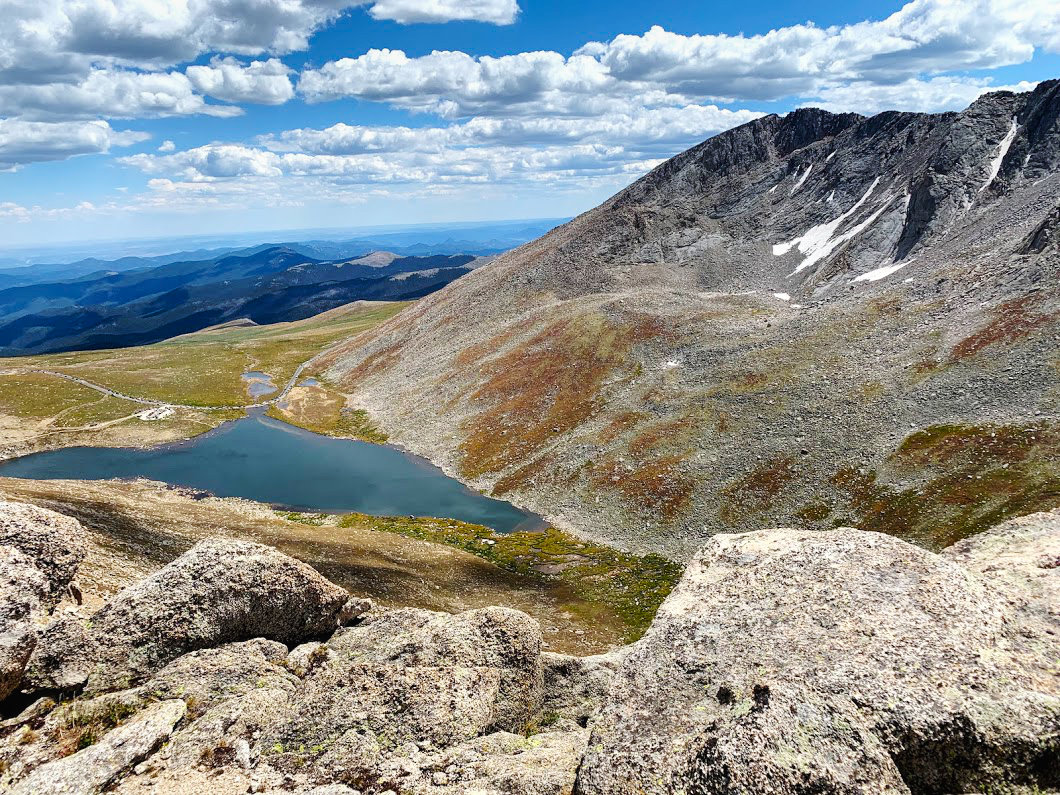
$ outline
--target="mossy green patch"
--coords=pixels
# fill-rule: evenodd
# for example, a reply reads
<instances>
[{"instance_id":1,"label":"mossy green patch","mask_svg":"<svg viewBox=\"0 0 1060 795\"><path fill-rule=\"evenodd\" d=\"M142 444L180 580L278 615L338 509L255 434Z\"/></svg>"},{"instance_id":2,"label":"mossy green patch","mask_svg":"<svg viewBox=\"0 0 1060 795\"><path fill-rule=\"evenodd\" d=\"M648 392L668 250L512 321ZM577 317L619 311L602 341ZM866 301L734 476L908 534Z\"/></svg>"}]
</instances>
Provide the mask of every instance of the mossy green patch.
<instances>
[{"instance_id":1,"label":"mossy green patch","mask_svg":"<svg viewBox=\"0 0 1060 795\"><path fill-rule=\"evenodd\" d=\"M0 375L0 413L25 419L44 419L98 400L101 395L97 391L70 381L39 373L20 373Z\"/></svg>"},{"instance_id":2,"label":"mossy green patch","mask_svg":"<svg viewBox=\"0 0 1060 795\"><path fill-rule=\"evenodd\" d=\"M848 467L837 472L832 482L846 496L848 514L839 514L833 524L849 524L902 537L937 550L1015 516L1056 507L1060 502L1060 426L1051 420L1027 425L942 425L926 428L905 438L880 472Z\"/></svg>"},{"instance_id":3,"label":"mossy green patch","mask_svg":"<svg viewBox=\"0 0 1060 795\"><path fill-rule=\"evenodd\" d=\"M340 527L364 528L447 545L472 553L508 571L531 577L563 580L580 599L609 607L624 624L623 642L631 642L640 637L650 624L659 606L676 584L682 572L681 565L655 554L639 556L579 539L554 528L539 531L525 531L502 534L485 527L449 519L380 517L354 513L342 516L338 521ZM284 518L309 524L324 524L327 520L326 515L283 512ZM583 605L574 611L585 611L589 606Z\"/></svg>"}]
</instances>

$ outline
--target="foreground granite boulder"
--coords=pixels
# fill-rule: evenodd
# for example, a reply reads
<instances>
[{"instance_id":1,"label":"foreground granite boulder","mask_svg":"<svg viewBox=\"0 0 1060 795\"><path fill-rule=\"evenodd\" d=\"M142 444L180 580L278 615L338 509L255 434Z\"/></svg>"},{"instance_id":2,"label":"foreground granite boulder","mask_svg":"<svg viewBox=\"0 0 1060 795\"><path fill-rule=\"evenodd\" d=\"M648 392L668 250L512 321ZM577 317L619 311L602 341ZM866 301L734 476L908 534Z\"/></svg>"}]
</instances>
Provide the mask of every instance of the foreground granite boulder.
<instances>
[{"instance_id":1,"label":"foreground granite boulder","mask_svg":"<svg viewBox=\"0 0 1060 795\"><path fill-rule=\"evenodd\" d=\"M44 606L54 607L66 591L86 553L83 528L77 520L59 513L33 505L0 500L0 547L9 546L18 549L29 558L45 577L48 583L48 591Z\"/></svg>"},{"instance_id":2,"label":"foreground granite boulder","mask_svg":"<svg viewBox=\"0 0 1060 795\"><path fill-rule=\"evenodd\" d=\"M93 795L103 790L123 773L156 750L168 737L177 723L185 716L186 707L182 700L171 700L149 706L126 723L112 730L98 742L70 756L50 762L38 768L9 791L14 795Z\"/></svg>"},{"instance_id":3,"label":"foreground granite boulder","mask_svg":"<svg viewBox=\"0 0 1060 795\"><path fill-rule=\"evenodd\" d=\"M20 793L139 793L238 795L247 792L330 795L571 795L683 793L690 795L934 795L977 792L1028 795L1060 789L1060 564L1060 510L1017 519L936 555L890 537L848 529L825 532L774 530L714 538L697 556L641 641L606 654L580 658L543 652L539 625L520 611L490 607L453 615L412 608L387 609L353 599L301 563L254 543L206 542L115 598L88 620L66 617L45 630L30 662L86 690L68 699L42 698L0 722L0 790ZM21 622L49 600L52 586L31 557L12 547L0 547L0 614Z\"/></svg>"},{"instance_id":4,"label":"foreground granite boulder","mask_svg":"<svg viewBox=\"0 0 1060 795\"><path fill-rule=\"evenodd\" d=\"M422 777L420 766L402 764L409 751L394 754L397 748L431 751L451 748L471 739L499 731L523 734L542 701L541 629L535 620L521 612L504 608L487 608L451 615L415 609L399 609L368 616L359 626L341 629L325 645L310 652L317 662L306 664L296 649L294 668L306 671L304 682L290 701L288 718L267 730L262 746L271 750L268 763L282 770L307 772L318 783L336 780L352 784L368 781L389 781L397 791L412 790Z\"/></svg>"},{"instance_id":5,"label":"foreground granite boulder","mask_svg":"<svg viewBox=\"0 0 1060 795\"><path fill-rule=\"evenodd\" d=\"M1060 509L1047 512L1041 512L1011 520L987 531L959 542L943 551L945 557L978 574L1006 597L1017 616L1030 615L1054 625L1060 632Z\"/></svg>"},{"instance_id":6,"label":"foreground granite boulder","mask_svg":"<svg viewBox=\"0 0 1060 795\"><path fill-rule=\"evenodd\" d=\"M16 689L37 642L37 626L58 603L69 587L85 554L82 528L76 520L48 510L27 504L0 501L0 701Z\"/></svg>"},{"instance_id":7,"label":"foreground granite boulder","mask_svg":"<svg viewBox=\"0 0 1060 795\"><path fill-rule=\"evenodd\" d=\"M30 558L14 547L0 545L0 700L6 698L17 686L36 643L36 629L33 618L39 614L50 593L50 585L47 579Z\"/></svg>"},{"instance_id":8,"label":"foreground granite boulder","mask_svg":"<svg viewBox=\"0 0 1060 795\"><path fill-rule=\"evenodd\" d=\"M332 633L344 618L349 595L308 566L267 546L222 538L203 541L148 578L116 595L86 622L67 618L43 632L26 674L29 688L69 688L83 685L91 693L134 685L182 654L231 642L261 637L293 644Z\"/></svg>"},{"instance_id":9,"label":"foreground granite boulder","mask_svg":"<svg viewBox=\"0 0 1060 795\"><path fill-rule=\"evenodd\" d=\"M935 793L998 791L1015 786L1050 788L1060 786L1060 684L1057 677L1058 628L1042 615L1013 614L1012 597L954 561L881 534L844 529L826 532L775 530L716 537L698 554L616 676L580 768L576 791L582 795L633 793ZM1016 530L1004 542L1019 547L1028 536ZM1045 534L1053 540L1060 534L1055 514ZM949 557L976 558L969 550Z\"/></svg>"}]
</instances>

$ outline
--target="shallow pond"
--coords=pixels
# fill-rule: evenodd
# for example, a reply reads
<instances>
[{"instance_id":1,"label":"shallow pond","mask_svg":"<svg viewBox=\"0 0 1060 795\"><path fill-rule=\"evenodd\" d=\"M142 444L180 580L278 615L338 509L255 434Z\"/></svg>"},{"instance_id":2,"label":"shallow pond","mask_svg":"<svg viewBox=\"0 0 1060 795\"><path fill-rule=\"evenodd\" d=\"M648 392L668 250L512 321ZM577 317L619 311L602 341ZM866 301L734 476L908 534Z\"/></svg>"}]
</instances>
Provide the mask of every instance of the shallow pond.
<instances>
[{"instance_id":1,"label":"shallow pond","mask_svg":"<svg viewBox=\"0 0 1060 795\"><path fill-rule=\"evenodd\" d=\"M240 497L302 511L335 513L356 512L382 516L404 515L452 518L491 527L501 532L544 527L543 520L510 504L475 493L425 460L392 447L321 436L266 417L259 408L247 418L231 422L186 442L149 449L75 447L33 454L0 463L0 476L45 480L58 479L94 480L141 477L204 490L221 497Z\"/></svg>"},{"instance_id":2,"label":"shallow pond","mask_svg":"<svg viewBox=\"0 0 1060 795\"><path fill-rule=\"evenodd\" d=\"M256 401L260 398L265 397L277 391L278 388L274 384L270 375L266 373L258 371L248 371L243 374L242 378L246 383L246 388L248 393L252 400Z\"/></svg>"}]
</instances>

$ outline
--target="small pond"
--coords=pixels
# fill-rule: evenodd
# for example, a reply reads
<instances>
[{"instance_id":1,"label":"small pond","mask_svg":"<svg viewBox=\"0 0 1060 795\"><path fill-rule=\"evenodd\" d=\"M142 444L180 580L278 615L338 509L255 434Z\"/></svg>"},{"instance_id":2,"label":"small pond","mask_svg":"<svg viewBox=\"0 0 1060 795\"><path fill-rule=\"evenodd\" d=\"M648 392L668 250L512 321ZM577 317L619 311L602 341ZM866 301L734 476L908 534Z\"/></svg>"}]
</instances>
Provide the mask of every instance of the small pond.
<instances>
[{"instance_id":1,"label":"small pond","mask_svg":"<svg viewBox=\"0 0 1060 795\"><path fill-rule=\"evenodd\" d=\"M392 447L321 436L265 416L258 408L249 417L228 423L189 441L148 449L75 447L33 454L0 463L0 476L36 479L100 479L141 477L204 490L221 497L241 497L294 510L333 513L358 512L375 515L405 515L450 518L485 525L502 532L545 527L543 520L506 502L475 493L428 462Z\"/></svg>"},{"instance_id":2,"label":"small pond","mask_svg":"<svg viewBox=\"0 0 1060 795\"><path fill-rule=\"evenodd\" d=\"M248 371L243 374L242 378L246 383L246 388L251 400L256 401L260 399L276 392L278 388L273 382L272 378L269 374L258 371Z\"/></svg>"}]
</instances>

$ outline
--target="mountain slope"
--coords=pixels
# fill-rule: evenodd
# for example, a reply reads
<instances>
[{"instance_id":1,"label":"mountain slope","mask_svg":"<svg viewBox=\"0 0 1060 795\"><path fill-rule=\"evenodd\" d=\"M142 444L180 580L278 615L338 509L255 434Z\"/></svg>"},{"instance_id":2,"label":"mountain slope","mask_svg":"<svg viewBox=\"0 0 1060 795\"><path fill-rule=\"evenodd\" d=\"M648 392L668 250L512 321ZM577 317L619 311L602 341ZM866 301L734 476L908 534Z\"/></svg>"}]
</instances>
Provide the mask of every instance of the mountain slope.
<instances>
[{"instance_id":1,"label":"mountain slope","mask_svg":"<svg viewBox=\"0 0 1060 795\"><path fill-rule=\"evenodd\" d=\"M854 523L939 547L1010 515L1060 503L1060 398L1057 355L1060 194L1060 82L1051 81L1026 94L994 93L959 114L886 113L870 118L811 109L761 119L717 136L670 160L598 208L475 271L332 355L331 371L396 439L486 489L532 507L556 521L615 543L685 556L713 532L790 524L817 526Z\"/></svg>"}]
</instances>

